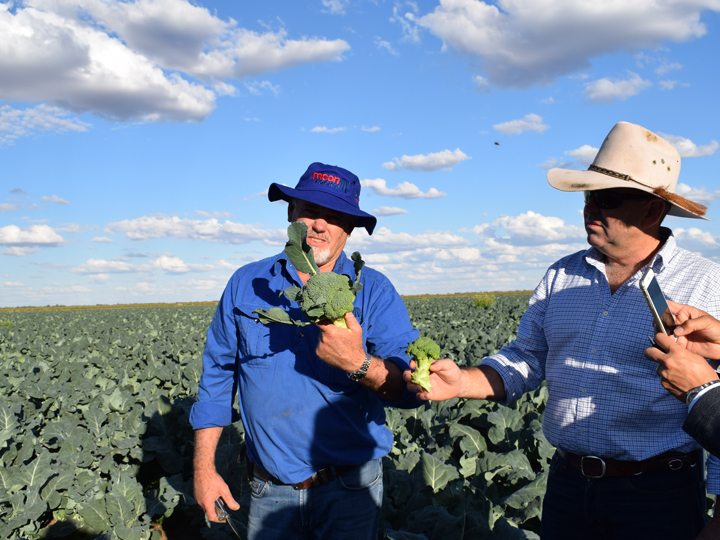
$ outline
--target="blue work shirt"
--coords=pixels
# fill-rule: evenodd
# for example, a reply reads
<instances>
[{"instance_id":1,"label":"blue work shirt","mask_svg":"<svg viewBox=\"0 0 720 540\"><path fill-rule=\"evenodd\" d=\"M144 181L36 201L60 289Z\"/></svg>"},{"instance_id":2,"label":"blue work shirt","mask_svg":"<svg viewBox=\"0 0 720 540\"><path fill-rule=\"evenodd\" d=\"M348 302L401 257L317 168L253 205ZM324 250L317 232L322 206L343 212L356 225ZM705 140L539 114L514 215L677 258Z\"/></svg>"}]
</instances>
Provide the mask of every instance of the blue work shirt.
<instances>
[{"instance_id":1,"label":"blue work shirt","mask_svg":"<svg viewBox=\"0 0 720 540\"><path fill-rule=\"evenodd\" d=\"M400 400L390 403L382 400L359 383L350 380L345 372L322 361L315 354L320 329L314 324L300 327L281 323L261 324L252 311L280 306L295 320L306 320L297 304L279 293L291 286L302 286L298 273L285 254L281 254L249 264L236 271L226 287L208 331L203 357L203 373L199 385L198 398L191 411L190 422L195 429L228 425L239 418L233 407L237 392L249 459L286 483L302 482L324 466L361 463L384 456L392 447L393 435L385 426L384 405L413 408L421 403L406 388ZM362 328L366 351L374 356L395 362L401 370L409 369L406 348L419 334L412 327L404 303L389 280L378 272L366 266L361 271L362 289L355 299L353 313ZM342 252L333 271L355 278L353 263Z\"/></svg>"}]
</instances>

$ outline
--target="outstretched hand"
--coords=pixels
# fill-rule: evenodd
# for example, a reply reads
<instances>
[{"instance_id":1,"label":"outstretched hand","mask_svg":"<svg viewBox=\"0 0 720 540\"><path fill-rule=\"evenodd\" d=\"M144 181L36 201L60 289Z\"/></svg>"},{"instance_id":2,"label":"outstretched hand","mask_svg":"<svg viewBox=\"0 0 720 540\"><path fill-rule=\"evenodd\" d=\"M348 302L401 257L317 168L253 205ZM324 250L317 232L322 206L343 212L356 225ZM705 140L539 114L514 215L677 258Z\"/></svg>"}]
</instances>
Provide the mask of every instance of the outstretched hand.
<instances>
[{"instance_id":1,"label":"outstretched hand","mask_svg":"<svg viewBox=\"0 0 720 540\"><path fill-rule=\"evenodd\" d=\"M692 352L709 359L720 360L720 321L703 311L693 307L669 301L668 305L674 314L678 325L673 332L678 339L678 343Z\"/></svg>"},{"instance_id":2,"label":"outstretched hand","mask_svg":"<svg viewBox=\"0 0 720 540\"><path fill-rule=\"evenodd\" d=\"M661 379L661 384L668 392L681 401L685 401L686 393L690 390L719 377L704 357L697 354L686 348L681 344L677 343L669 336L659 332L655 337L656 342L660 348L652 347L646 349L644 353L647 358L658 364L657 372Z\"/></svg>"},{"instance_id":3,"label":"outstretched hand","mask_svg":"<svg viewBox=\"0 0 720 540\"><path fill-rule=\"evenodd\" d=\"M403 374L403 378L407 384L407 388L411 391L417 394L417 397L422 400L436 400L438 401L450 399L459 396L461 387L463 380L463 373L457 365L452 359L441 359L433 362L430 367L430 384L433 386L430 392L425 391L418 385L411 382L412 370L406 370ZM416 366L414 360L410 360L410 367L414 369Z\"/></svg>"}]
</instances>

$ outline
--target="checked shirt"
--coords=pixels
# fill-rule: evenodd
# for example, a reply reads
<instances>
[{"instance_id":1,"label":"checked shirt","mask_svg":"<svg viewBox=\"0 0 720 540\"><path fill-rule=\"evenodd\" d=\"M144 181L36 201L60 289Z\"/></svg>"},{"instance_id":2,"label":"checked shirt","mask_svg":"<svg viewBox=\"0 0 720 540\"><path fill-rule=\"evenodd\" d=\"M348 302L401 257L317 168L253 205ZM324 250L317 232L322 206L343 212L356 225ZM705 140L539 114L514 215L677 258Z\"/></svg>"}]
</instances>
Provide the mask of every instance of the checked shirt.
<instances>
[{"instance_id":1,"label":"checked shirt","mask_svg":"<svg viewBox=\"0 0 720 540\"><path fill-rule=\"evenodd\" d=\"M484 359L482 363L495 369L503 379L509 403L546 380L549 393L543 423L544 434L550 443L572 453L624 460L641 460L672 450L687 452L701 447L681 429L687 414L687 407L662 388L655 364L644 357L643 352L650 344L648 337L654 335L652 317L638 284L644 267L611 295L601 253L593 248L563 258L550 267L535 291L519 326L517 339L493 356ZM720 319L720 265L678 247L669 229L663 229L669 236L662 248L650 262L666 298L701 309ZM720 460L711 456L708 462L708 493L720 494Z\"/></svg>"}]
</instances>

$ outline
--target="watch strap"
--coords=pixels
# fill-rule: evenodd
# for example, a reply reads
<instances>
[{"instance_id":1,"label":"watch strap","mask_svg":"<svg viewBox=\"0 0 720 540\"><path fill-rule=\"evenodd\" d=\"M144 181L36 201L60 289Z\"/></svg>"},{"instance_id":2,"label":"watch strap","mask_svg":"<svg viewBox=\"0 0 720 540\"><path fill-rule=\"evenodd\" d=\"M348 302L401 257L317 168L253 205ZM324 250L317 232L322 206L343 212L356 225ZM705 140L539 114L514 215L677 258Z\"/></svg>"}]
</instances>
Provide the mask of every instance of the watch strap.
<instances>
[{"instance_id":1,"label":"watch strap","mask_svg":"<svg viewBox=\"0 0 720 540\"><path fill-rule=\"evenodd\" d=\"M356 371L352 373L348 373L348 378L356 382L359 382L363 380L367 374L371 361L372 356L368 353L366 353L364 361L361 367Z\"/></svg>"}]
</instances>

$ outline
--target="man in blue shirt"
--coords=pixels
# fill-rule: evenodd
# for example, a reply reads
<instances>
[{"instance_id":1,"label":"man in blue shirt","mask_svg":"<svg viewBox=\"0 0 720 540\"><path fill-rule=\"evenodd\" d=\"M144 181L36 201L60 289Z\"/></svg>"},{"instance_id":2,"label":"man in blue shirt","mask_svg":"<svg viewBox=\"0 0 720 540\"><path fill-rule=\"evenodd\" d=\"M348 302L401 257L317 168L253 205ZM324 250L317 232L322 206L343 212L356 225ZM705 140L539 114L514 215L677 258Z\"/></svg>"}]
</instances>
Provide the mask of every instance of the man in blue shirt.
<instances>
[{"instance_id":1,"label":"man in blue shirt","mask_svg":"<svg viewBox=\"0 0 720 540\"><path fill-rule=\"evenodd\" d=\"M588 171L552 169L547 174L550 185L564 191L585 191L584 222L590 249L564 257L550 267L534 293L519 326L517 339L477 367L460 370L451 360L436 361L431 368L431 393L409 384L424 399L477 398L509 403L546 380L549 395L543 417L543 433L557 449L550 467L541 521L541 537L546 540L667 538L675 540L718 537L720 513L705 527L706 507L701 446L681 429L688 410L661 387L653 365L642 356L653 333L652 317L637 283L647 267L652 267L668 299L693 305L717 317L720 313L720 266L678 247L670 229L660 226L666 214L701 219L706 208L675 194L681 156L667 141L640 126L621 121L610 131ZM712 456L708 459L707 484L710 493L720 493L720 461Z\"/></svg>"},{"instance_id":2,"label":"man in blue shirt","mask_svg":"<svg viewBox=\"0 0 720 540\"><path fill-rule=\"evenodd\" d=\"M302 318L298 306L279 293L291 286L303 286L310 276L298 271L283 253L241 267L228 282L209 329L203 357L203 373L190 419L195 431L194 485L196 498L212 522L217 520L213 502L221 497L231 509L239 508L224 480L215 472L214 457L222 428L239 418L232 406L237 393L245 432L248 464L253 476L247 539L333 538L339 540L367 540L376 538L382 502L382 457L392 448L393 436L385 426L384 405L412 407L420 404L403 383L402 372L408 368L407 345L416 338L403 301L385 276L365 266L361 273L362 288L355 299L353 312L345 315L349 330L330 324L301 326L260 323L253 311L281 307L294 319ZM356 175L340 167L313 162L294 188L272 183L268 194L270 201L288 200L288 221L302 221L308 226L307 239L320 272L334 272L356 278L352 261L342 251L354 227L365 227L371 235L377 219L359 209L360 183Z\"/></svg>"}]
</instances>

